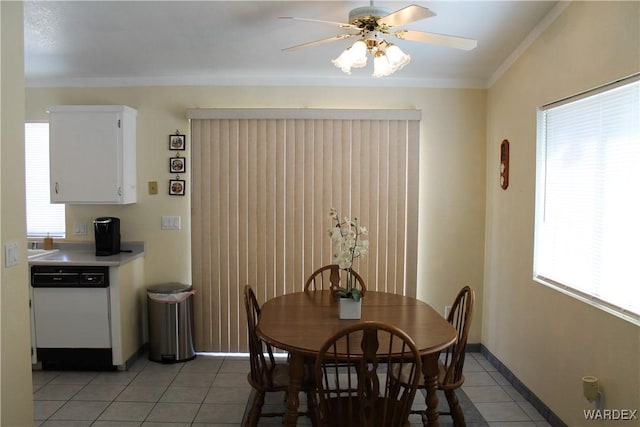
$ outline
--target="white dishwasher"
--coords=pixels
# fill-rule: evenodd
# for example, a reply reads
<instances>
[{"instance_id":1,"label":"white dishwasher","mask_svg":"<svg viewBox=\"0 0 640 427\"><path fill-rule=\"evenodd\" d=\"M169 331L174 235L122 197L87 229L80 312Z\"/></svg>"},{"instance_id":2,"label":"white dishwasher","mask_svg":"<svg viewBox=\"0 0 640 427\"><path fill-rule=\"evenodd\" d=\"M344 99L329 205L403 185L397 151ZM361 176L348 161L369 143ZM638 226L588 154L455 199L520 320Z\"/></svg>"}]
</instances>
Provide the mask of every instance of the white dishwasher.
<instances>
[{"instance_id":1,"label":"white dishwasher","mask_svg":"<svg viewBox=\"0 0 640 427\"><path fill-rule=\"evenodd\" d=\"M109 268L101 266L45 266L37 265L31 267L31 283L33 294L32 307L34 319L35 343L38 360L43 363L43 367L79 369L108 368L111 364L111 341L109 287Z\"/></svg>"}]
</instances>

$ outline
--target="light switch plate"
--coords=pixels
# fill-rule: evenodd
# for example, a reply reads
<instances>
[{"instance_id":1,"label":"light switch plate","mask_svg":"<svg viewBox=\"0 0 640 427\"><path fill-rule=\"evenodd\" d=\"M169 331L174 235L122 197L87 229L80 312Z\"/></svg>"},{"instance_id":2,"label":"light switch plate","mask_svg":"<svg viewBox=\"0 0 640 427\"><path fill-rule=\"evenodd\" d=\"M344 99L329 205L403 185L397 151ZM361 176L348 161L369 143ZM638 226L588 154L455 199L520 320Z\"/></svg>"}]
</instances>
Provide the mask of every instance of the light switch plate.
<instances>
[{"instance_id":1,"label":"light switch plate","mask_svg":"<svg viewBox=\"0 0 640 427\"><path fill-rule=\"evenodd\" d=\"M87 235L88 231L86 222L75 222L74 227L74 234L77 235Z\"/></svg>"},{"instance_id":2,"label":"light switch plate","mask_svg":"<svg viewBox=\"0 0 640 427\"><path fill-rule=\"evenodd\" d=\"M17 265L20 263L20 247L19 243L15 242L10 242L5 244L5 267L9 267Z\"/></svg>"},{"instance_id":3,"label":"light switch plate","mask_svg":"<svg viewBox=\"0 0 640 427\"><path fill-rule=\"evenodd\" d=\"M166 230L179 230L181 227L181 217L179 216L162 216L161 229Z\"/></svg>"}]
</instances>

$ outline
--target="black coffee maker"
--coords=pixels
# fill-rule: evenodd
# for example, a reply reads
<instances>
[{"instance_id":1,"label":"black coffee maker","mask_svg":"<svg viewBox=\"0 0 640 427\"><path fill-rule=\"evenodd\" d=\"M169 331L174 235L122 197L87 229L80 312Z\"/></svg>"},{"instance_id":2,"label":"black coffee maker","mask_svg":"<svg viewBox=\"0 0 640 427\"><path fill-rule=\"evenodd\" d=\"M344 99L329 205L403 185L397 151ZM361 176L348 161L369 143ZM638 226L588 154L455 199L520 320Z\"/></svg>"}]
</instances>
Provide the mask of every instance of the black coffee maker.
<instances>
[{"instance_id":1,"label":"black coffee maker","mask_svg":"<svg viewBox=\"0 0 640 427\"><path fill-rule=\"evenodd\" d=\"M120 253L120 219L115 217L100 217L93 220L94 225L96 250L96 256L106 256Z\"/></svg>"}]
</instances>

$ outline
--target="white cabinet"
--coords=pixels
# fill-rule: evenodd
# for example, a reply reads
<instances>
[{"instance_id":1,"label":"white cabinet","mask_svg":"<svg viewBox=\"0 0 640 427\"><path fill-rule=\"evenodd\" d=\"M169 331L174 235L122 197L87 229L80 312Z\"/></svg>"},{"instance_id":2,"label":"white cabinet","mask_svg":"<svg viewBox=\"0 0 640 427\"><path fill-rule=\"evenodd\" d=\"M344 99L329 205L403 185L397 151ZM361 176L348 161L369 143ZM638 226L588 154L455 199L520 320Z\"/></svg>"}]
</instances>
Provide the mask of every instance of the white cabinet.
<instances>
[{"instance_id":1,"label":"white cabinet","mask_svg":"<svg viewBox=\"0 0 640 427\"><path fill-rule=\"evenodd\" d=\"M49 106L50 124L50 167L51 203L86 204L130 204L136 202L136 110L125 106L109 105L101 106Z\"/></svg>"}]
</instances>

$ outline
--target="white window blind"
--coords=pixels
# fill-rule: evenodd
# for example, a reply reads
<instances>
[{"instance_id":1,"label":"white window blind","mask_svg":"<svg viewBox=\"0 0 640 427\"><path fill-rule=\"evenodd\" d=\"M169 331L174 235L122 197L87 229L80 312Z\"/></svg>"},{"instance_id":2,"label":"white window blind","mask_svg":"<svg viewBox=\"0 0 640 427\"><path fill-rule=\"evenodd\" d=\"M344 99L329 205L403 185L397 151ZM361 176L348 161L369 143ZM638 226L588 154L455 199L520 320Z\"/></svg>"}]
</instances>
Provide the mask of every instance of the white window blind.
<instances>
[{"instance_id":1,"label":"white window blind","mask_svg":"<svg viewBox=\"0 0 640 427\"><path fill-rule=\"evenodd\" d=\"M635 77L541 108L538 117L538 139L534 279L635 323L640 323L640 279L637 273L640 238L640 81Z\"/></svg>"},{"instance_id":2,"label":"white window blind","mask_svg":"<svg viewBox=\"0 0 640 427\"><path fill-rule=\"evenodd\" d=\"M43 237L48 234L52 237L65 238L65 205L50 204L49 165L49 123L25 123L25 165L26 189L27 237Z\"/></svg>"}]
</instances>

